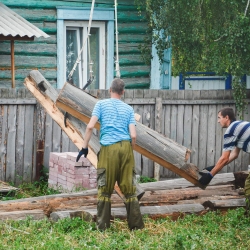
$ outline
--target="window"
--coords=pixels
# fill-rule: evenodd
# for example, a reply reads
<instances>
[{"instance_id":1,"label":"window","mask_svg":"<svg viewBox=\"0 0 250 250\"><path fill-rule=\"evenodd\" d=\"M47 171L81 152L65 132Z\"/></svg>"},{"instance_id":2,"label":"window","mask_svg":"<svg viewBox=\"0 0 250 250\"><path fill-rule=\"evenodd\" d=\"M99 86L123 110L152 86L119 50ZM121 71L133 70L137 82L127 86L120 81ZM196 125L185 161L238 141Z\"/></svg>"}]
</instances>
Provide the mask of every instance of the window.
<instances>
[{"instance_id":1,"label":"window","mask_svg":"<svg viewBox=\"0 0 250 250\"><path fill-rule=\"evenodd\" d=\"M87 82L90 75L91 65L93 73L94 80L88 88L97 89L108 89L113 78L114 72L114 9L94 9L93 19L90 32L91 35L89 41L87 41L88 27L88 21L90 10L85 8L77 9L68 9L60 7L57 12L57 66L58 64L57 73L57 87L62 88L78 57L82 48L81 59L77 65L76 69L73 74L73 83L82 89Z\"/></svg>"},{"instance_id":2,"label":"window","mask_svg":"<svg viewBox=\"0 0 250 250\"><path fill-rule=\"evenodd\" d=\"M80 22L65 21L66 46L64 50L66 58L65 63L66 70L65 75L66 79L71 71L79 55L82 48L81 59L77 65L76 69L73 75L73 83L81 88L86 84L90 76L90 71L92 71L93 81L88 88L95 89L105 89L105 50L106 52L105 43L105 22L92 22L89 41L87 40L88 32L88 22L86 21Z\"/></svg>"}]
</instances>

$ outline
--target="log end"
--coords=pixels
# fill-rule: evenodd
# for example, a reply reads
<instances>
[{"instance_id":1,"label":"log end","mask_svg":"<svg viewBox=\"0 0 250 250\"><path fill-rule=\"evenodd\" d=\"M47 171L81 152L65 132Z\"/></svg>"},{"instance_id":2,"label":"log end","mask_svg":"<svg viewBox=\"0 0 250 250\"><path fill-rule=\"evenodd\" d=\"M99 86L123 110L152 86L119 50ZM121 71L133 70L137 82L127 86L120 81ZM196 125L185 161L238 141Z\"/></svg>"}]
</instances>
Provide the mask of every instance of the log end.
<instances>
[{"instance_id":1,"label":"log end","mask_svg":"<svg viewBox=\"0 0 250 250\"><path fill-rule=\"evenodd\" d=\"M199 171L198 167L191 163L189 163L185 164L185 165L181 167L181 169L188 173L188 174L197 180L199 179Z\"/></svg>"}]
</instances>

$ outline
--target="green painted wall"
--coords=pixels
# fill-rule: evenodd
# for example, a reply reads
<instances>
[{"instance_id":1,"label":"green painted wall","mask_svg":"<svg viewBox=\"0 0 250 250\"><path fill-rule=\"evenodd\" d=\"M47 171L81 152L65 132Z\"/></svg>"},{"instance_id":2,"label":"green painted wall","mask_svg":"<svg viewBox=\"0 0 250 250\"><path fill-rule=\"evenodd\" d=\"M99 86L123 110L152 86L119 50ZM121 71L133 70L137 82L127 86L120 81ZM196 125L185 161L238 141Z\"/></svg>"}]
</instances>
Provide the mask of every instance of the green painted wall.
<instances>
[{"instance_id":1,"label":"green painted wall","mask_svg":"<svg viewBox=\"0 0 250 250\"><path fill-rule=\"evenodd\" d=\"M52 1L46 0L0 0L4 4L42 30L51 36L47 39L41 38L36 39L32 42L22 42L15 41L15 50L16 84L17 88L24 87L23 81L28 74L32 69L36 69L40 70L47 80L55 87L57 86L57 42L56 37L57 33L56 24L57 17L56 6L83 7L91 7L91 0L66 0L68 1L56 0ZM135 0L118 0L118 19L119 41L119 50L121 77L125 82L127 88L149 88L150 80L149 76L150 72L150 66L146 66L142 60L138 45L143 42L144 35L146 30L146 25L138 14L136 8L133 4ZM0 87L11 87L11 75L10 68L11 64L10 55L10 41L0 41ZM95 0L95 6L105 8L114 8L114 0Z\"/></svg>"}]
</instances>

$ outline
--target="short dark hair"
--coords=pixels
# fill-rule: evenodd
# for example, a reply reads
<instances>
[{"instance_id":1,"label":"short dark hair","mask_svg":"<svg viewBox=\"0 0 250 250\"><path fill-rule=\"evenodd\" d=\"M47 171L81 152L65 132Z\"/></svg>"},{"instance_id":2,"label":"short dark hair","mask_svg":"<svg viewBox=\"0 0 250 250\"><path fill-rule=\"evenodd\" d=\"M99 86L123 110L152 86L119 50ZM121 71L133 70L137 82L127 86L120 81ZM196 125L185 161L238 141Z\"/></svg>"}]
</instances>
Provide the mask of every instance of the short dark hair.
<instances>
[{"instance_id":1,"label":"short dark hair","mask_svg":"<svg viewBox=\"0 0 250 250\"><path fill-rule=\"evenodd\" d=\"M125 85L124 81L119 78L114 78L111 84L111 91L114 93L118 93L116 94L122 95L122 93L124 89Z\"/></svg>"},{"instance_id":2,"label":"short dark hair","mask_svg":"<svg viewBox=\"0 0 250 250\"><path fill-rule=\"evenodd\" d=\"M231 122L235 121L236 120L235 115L235 113L233 109L229 107L224 107L226 108L222 108L218 113L222 113L221 114L224 118L225 116L226 118L227 114Z\"/></svg>"}]
</instances>

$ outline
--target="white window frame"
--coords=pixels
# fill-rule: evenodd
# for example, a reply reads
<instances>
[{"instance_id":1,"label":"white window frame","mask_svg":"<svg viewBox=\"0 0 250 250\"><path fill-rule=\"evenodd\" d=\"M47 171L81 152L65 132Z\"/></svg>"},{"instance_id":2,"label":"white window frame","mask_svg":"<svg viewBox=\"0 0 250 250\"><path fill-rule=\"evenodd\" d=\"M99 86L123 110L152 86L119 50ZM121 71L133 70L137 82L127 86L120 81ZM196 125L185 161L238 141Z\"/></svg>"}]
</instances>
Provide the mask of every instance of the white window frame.
<instances>
[{"instance_id":1,"label":"white window frame","mask_svg":"<svg viewBox=\"0 0 250 250\"><path fill-rule=\"evenodd\" d=\"M93 21L91 25L91 28L99 28L99 88L101 89L105 89L105 73L106 75L105 68L105 46L106 42L105 35L105 23L103 22L99 22ZM84 43L87 37L88 31L87 32L88 26L88 21L82 21L78 22L72 21L65 21L64 24L65 34L66 36L66 30L76 30L78 34L79 37L77 46L79 51L81 50L80 43L80 36L78 27L79 28L83 28L82 41ZM79 62L79 78L80 82L79 83L79 87L82 88L87 82L87 76L89 68L89 66L86 59L81 62ZM87 44L86 44L83 49L83 55L88 55L88 49ZM65 71L66 73L66 59L64 63ZM66 51L66 42L65 44L64 51ZM65 42L66 41L66 37L64 37Z\"/></svg>"},{"instance_id":2,"label":"white window frame","mask_svg":"<svg viewBox=\"0 0 250 250\"><path fill-rule=\"evenodd\" d=\"M66 42L65 35L66 31L65 24L66 21L75 21L75 27L78 21L88 21L90 14L90 8L76 8L62 7L58 7L57 10L57 88L61 89L66 81L66 61L65 50ZM106 58L104 61L100 61L100 69L105 70L105 82L100 86L100 89L108 89L114 76L114 9L108 8L95 8L93 13L92 24L92 28L96 21L105 22L106 30L107 31L99 35L106 37ZM105 59L105 47L101 46L101 55L104 55ZM100 79L103 77L100 75Z\"/></svg>"}]
</instances>

